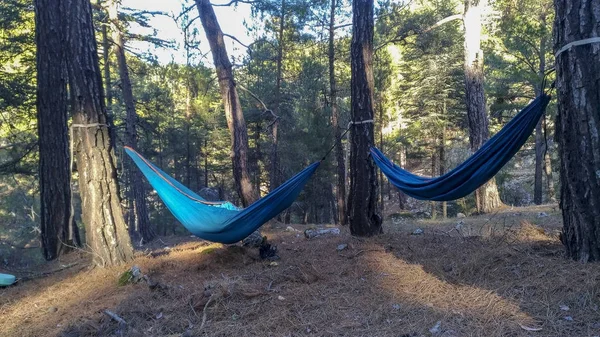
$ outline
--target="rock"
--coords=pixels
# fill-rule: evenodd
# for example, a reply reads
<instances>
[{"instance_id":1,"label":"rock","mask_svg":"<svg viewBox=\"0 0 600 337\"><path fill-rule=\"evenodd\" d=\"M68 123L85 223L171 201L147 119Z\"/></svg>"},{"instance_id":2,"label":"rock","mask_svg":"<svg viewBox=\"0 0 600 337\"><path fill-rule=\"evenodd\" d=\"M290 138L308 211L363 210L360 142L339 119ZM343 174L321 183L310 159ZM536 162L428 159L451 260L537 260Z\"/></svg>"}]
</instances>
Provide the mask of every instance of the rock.
<instances>
[{"instance_id":1,"label":"rock","mask_svg":"<svg viewBox=\"0 0 600 337\"><path fill-rule=\"evenodd\" d=\"M340 229L338 228L326 228L322 229L308 229L304 231L304 233L305 237L309 239L312 238L320 236L329 234L334 235L339 235L340 233Z\"/></svg>"},{"instance_id":2,"label":"rock","mask_svg":"<svg viewBox=\"0 0 600 337\"><path fill-rule=\"evenodd\" d=\"M570 310L569 306L565 305L561 305L559 306L560 310L564 311L568 311Z\"/></svg>"},{"instance_id":3,"label":"rock","mask_svg":"<svg viewBox=\"0 0 600 337\"><path fill-rule=\"evenodd\" d=\"M135 265L128 270L121 274L118 281L118 285L121 286L132 283L136 283L140 281L144 276L141 271L139 267Z\"/></svg>"},{"instance_id":4,"label":"rock","mask_svg":"<svg viewBox=\"0 0 600 337\"><path fill-rule=\"evenodd\" d=\"M393 304L392 307L393 309L398 310L401 308L399 304Z\"/></svg>"},{"instance_id":5,"label":"rock","mask_svg":"<svg viewBox=\"0 0 600 337\"><path fill-rule=\"evenodd\" d=\"M462 221L457 222L456 226L455 224L455 229L460 230L461 230L464 224L464 221L460 220Z\"/></svg>"},{"instance_id":6,"label":"rock","mask_svg":"<svg viewBox=\"0 0 600 337\"><path fill-rule=\"evenodd\" d=\"M453 267L448 265L446 265L442 267L442 270L445 272L451 272L453 269Z\"/></svg>"},{"instance_id":7,"label":"rock","mask_svg":"<svg viewBox=\"0 0 600 337\"><path fill-rule=\"evenodd\" d=\"M260 247L263 242L264 239L259 230L255 231L247 237L242 240L243 247L244 246L248 246L257 248Z\"/></svg>"},{"instance_id":8,"label":"rock","mask_svg":"<svg viewBox=\"0 0 600 337\"><path fill-rule=\"evenodd\" d=\"M550 216L545 212L539 212L537 216L539 218L546 217Z\"/></svg>"},{"instance_id":9,"label":"rock","mask_svg":"<svg viewBox=\"0 0 600 337\"><path fill-rule=\"evenodd\" d=\"M437 334L440 333L441 329L441 321L437 321L435 325L430 329L429 328L429 332L433 334Z\"/></svg>"},{"instance_id":10,"label":"rock","mask_svg":"<svg viewBox=\"0 0 600 337\"><path fill-rule=\"evenodd\" d=\"M269 266L271 266L275 267L279 265L277 262L273 261L274 262L270 262Z\"/></svg>"},{"instance_id":11,"label":"rock","mask_svg":"<svg viewBox=\"0 0 600 337\"><path fill-rule=\"evenodd\" d=\"M219 201L219 194L218 190L206 187L200 190L198 194L203 198L207 200L208 201Z\"/></svg>"},{"instance_id":12,"label":"rock","mask_svg":"<svg viewBox=\"0 0 600 337\"><path fill-rule=\"evenodd\" d=\"M49 307L47 311L49 312L47 313L54 313L58 311L58 308L54 307Z\"/></svg>"},{"instance_id":13,"label":"rock","mask_svg":"<svg viewBox=\"0 0 600 337\"><path fill-rule=\"evenodd\" d=\"M287 226L285 230L285 231L290 232L299 232L299 230L297 230L291 226Z\"/></svg>"},{"instance_id":14,"label":"rock","mask_svg":"<svg viewBox=\"0 0 600 337\"><path fill-rule=\"evenodd\" d=\"M348 248L348 244L344 244L346 243L338 245L336 249L338 250L336 251L341 251L346 249Z\"/></svg>"},{"instance_id":15,"label":"rock","mask_svg":"<svg viewBox=\"0 0 600 337\"><path fill-rule=\"evenodd\" d=\"M283 301L286 299L282 296L280 294L278 297L278 300Z\"/></svg>"},{"instance_id":16,"label":"rock","mask_svg":"<svg viewBox=\"0 0 600 337\"><path fill-rule=\"evenodd\" d=\"M424 230L420 228L418 228L414 230L411 234L412 235L422 235L424 232Z\"/></svg>"},{"instance_id":17,"label":"rock","mask_svg":"<svg viewBox=\"0 0 600 337\"><path fill-rule=\"evenodd\" d=\"M570 316L566 316L565 315L564 320L569 321L573 321L573 318Z\"/></svg>"},{"instance_id":18,"label":"rock","mask_svg":"<svg viewBox=\"0 0 600 337\"><path fill-rule=\"evenodd\" d=\"M466 215L462 213L457 213L456 217L459 218L466 218Z\"/></svg>"},{"instance_id":19,"label":"rock","mask_svg":"<svg viewBox=\"0 0 600 337\"><path fill-rule=\"evenodd\" d=\"M259 248L259 255L262 259L271 260L269 261L279 260L280 258L277 254L277 246L269 244L266 238L263 238Z\"/></svg>"}]
</instances>

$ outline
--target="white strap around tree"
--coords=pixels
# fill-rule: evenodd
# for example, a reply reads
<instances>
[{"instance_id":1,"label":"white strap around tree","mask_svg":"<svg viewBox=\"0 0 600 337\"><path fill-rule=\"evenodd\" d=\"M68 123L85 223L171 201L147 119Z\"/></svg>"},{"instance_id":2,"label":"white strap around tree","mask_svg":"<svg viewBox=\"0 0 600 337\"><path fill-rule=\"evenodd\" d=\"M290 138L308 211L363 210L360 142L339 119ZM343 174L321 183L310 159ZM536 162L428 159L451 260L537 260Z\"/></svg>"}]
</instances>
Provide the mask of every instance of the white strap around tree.
<instances>
[{"instance_id":1,"label":"white strap around tree","mask_svg":"<svg viewBox=\"0 0 600 337\"><path fill-rule=\"evenodd\" d=\"M593 37L589 38L576 41L569 43L564 46L555 54L555 58L556 58L562 53L568 50L572 47L576 46L585 45L593 43L600 43L600 37Z\"/></svg>"},{"instance_id":2,"label":"white strap around tree","mask_svg":"<svg viewBox=\"0 0 600 337\"><path fill-rule=\"evenodd\" d=\"M348 129L353 125L366 124L370 123L374 123L374 120L372 119L368 119L370 120L356 121L350 121L348 125Z\"/></svg>"}]
</instances>

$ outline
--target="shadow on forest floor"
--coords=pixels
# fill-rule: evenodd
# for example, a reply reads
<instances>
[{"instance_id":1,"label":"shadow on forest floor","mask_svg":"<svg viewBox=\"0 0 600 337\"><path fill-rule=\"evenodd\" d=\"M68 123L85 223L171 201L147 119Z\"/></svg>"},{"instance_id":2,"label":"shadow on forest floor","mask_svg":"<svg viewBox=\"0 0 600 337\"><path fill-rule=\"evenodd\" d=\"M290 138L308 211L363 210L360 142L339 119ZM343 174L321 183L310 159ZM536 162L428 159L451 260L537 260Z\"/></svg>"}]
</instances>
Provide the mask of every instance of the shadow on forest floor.
<instances>
[{"instance_id":1,"label":"shadow on forest floor","mask_svg":"<svg viewBox=\"0 0 600 337\"><path fill-rule=\"evenodd\" d=\"M460 235L453 227L457 220L437 223L422 221L410 224L386 225L386 234L368 239L352 238L344 228L341 235L307 240L298 232L274 231L268 234L278 246L281 259L275 263L259 260L257 251L237 246L211 245L195 240L178 244L169 249L155 249L139 256L134 263L152 280L153 288L144 282L118 287L117 279L129 266L79 272L65 277L56 275L0 291L0 334L7 336L115 336L356 336L592 336L600 334L600 265L581 265L562 258L562 249L552 228L555 214L544 219L548 225L543 228L514 216L519 225L492 232L489 236ZM121 326L102 312L109 309L128 323ZM463 222L467 228L472 220L476 225L487 220L466 218ZM423 235L409 235L416 226L424 229ZM336 251L339 244L349 244L345 250Z\"/></svg>"}]
</instances>

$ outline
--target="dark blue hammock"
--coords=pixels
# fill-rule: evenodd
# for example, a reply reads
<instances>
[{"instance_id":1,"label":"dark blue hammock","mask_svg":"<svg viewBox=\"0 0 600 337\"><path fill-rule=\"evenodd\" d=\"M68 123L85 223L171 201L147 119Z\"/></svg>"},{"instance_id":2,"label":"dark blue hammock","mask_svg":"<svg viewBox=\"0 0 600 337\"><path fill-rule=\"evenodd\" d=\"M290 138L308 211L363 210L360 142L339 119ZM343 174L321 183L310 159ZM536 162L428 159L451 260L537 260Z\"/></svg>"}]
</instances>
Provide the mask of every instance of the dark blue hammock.
<instances>
[{"instance_id":1,"label":"dark blue hammock","mask_svg":"<svg viewBox=\"0 0 600 337\"><path fill-rule=\"evenodd\" d=\"M304 186L319 166L320 162L316 162L307 167L264 197L255 202L245 209L239 209L230 202L211 202L207 201L168 175L131 148L125 147L127 154L132 158L174 216L194 235L209 241L230 244L242 240L268 221L290 206L298 196Z\"/></svg>"},{"instance_id":2,"label":"dark blue hammock","mask_svg":"<svg viewBox=\"0 0 600 337\"><path fill-rule=\"evenodd\" d=\"M392 163L379 149L371 147L371 155L375 162L392 184L411 197L422 200L447 201L459 199L469 194L489 180L511 159L527 140L543 114L550 100L550 96L543 94L535 99L509 122L503 128L462 164L442 176L433 178L418 176L407 171Z\"/></svg>"}]
</instances>

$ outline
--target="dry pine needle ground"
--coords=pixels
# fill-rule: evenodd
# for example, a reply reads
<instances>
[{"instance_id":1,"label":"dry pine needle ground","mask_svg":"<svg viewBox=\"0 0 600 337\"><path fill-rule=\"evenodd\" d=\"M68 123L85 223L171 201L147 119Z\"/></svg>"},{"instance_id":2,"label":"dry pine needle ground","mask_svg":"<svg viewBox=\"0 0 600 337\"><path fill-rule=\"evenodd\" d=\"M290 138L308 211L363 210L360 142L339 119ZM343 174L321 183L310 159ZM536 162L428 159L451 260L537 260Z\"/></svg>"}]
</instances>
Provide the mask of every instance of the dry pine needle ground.
<instances>
[{"instance_id":1,"label":"dry pine needle ground","mask_svg":"<svg viewBox=\"0 0 600 337\"><path fill-rule=\"evenodd\" d=\"M166 242L174 248L141 252L134 262L151 281L119 286L117 280L130 266L106 269L72 268L0 290L0 336L384 336L600 336L600 264L585 265L565 260L555 232L560 225L557 211L544 218L535 218L535 210L525 214L508 211L486 218L467 218L458 230L455 220L438 223L422 221L385 226L386 234L370 239L353 239L343 228L342 235L305 240L299 233L274 230L268 234L278 246L281 259L276 265L259 259L255 250L206 243L190 238L177 238L180 242ZM109 310L125 320L126 324L120 324L105 314L103 310ZM409 235L417 224L424 229L424 235ZM347 243L349 248L338 252L336 246Z\"/></svg>"}]
</instances>

